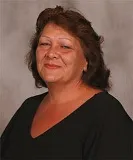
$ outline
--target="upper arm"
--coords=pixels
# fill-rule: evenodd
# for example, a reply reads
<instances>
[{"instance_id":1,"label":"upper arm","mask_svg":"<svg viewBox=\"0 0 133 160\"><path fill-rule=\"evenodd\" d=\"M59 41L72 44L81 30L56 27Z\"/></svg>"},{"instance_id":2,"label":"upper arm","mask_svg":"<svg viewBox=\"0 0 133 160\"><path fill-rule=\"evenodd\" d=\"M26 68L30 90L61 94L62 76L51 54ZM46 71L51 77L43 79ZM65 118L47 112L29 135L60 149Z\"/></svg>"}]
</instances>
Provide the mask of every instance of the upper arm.
<instances>
[{"instance_id":1,"label":"upper arm","mask_svg":"<svg viewBox=\"0 0 133 160\"><path fill-rule=\"evenodd\" d=\"M88 160L89 160L90 156L97 160L131 160L133 157L133 122L124 110L120 103L118 101L117 103L110 107L104 118L102 126L98 132L98 136L93 145L93 148L90 152L88 156ZM87 148L87 143L86 146Z\"/></svg>"},{"instance_id":2,"label":"upper arm","mask_svg":"<svg viewBox=\"0 0 133 160\"><path fill-rule=\"evenodd\" d=\"M13 116L4 130L1 136L0 140L1 154L3 154L6 149L6 147L7 147L10 140L10 135L15 124L17 120L18 119L22 109L25 105L25 104L27 101L26 99L22 104L21 106L16 112Z\"/></svg>"}]
</instances>

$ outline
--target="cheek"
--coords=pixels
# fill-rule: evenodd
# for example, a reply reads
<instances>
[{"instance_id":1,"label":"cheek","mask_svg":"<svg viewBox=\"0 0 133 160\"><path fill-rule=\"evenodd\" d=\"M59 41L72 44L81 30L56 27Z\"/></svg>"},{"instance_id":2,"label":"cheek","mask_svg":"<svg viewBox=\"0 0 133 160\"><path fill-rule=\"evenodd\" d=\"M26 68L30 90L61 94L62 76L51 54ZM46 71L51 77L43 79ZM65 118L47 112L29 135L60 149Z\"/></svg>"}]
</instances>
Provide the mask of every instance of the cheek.
<instances>
[{"instance_id":1,"label":"cheek","mask_svg":"<svg viewBox=\"0 0 133 160\"><path fill-rule=\"evenodd\" d=\"M61 56L62 60L66 66L69 66L75 64L76 56L72 53L68 53L70 54L63 55Z\"/></svg>"},{"instance_id":2,"label":"cheek","mask_svg":"<svg viewBox=\"0 0 133 160\"><path fill-rule=\"evenodd\" d=\"M83 67L84 67L86 63L86 59L83 53L80 52L76 58L76 63L78 66L82 68Z\"/></svg>"},{"instance_id":3,"label":"cheek","mask_svg":"<svg viewBox=\"0 0 133 160\"><path fill-rule=\"evenodd\" d=\"M63 70L65 77L67 74L68 78L70 74L71 76L76 69L77 64L75 63L76 61L75 60L77 59L73 56L69 56L67 55L66 57L62 57L62 60L64 64Z\"/></svg>"},{"instance_id":4,"label":"cheek","mask_svg":"<svg viewBox=\"0 0 133 160\"><path fill-rule=\"evenodd\" d=\"M39 72L40 72L43 66L44 53L39 49L37 49L36 52L36 58L37 68Z\"/></svg>"},{"instance_id":5,"label":"cheek","mask_svg":"<svg viewBox=\"0 0 133 160\"><path fill-rule=\"evenodd\" d=\"M42 53L43 53L41 49L37 48L36 52L36 56L37 60L41 59L43 55Z\"/></svg>"},{"instance_id":6,"label":"cheek","mask_svg":"<svg viewBox=\"0 0 133 160\"><path fill-rule=\"evenodd\" d=\"M75 56L68 58L67 57L66 62L67 66L71 68L72 69L78 68L77 67L82 65L82 59L75 57L77 56L74 57Z\"/></svg>"},{"instance_id":7,"label":"cheek","mask_svg":"<svg viewBox=\"0 0 133 160\"><path fill-rule=\"evenodd\" d=\"M78 72L83 70L84 65L85 61L85 60L82 56L78 55L76 56L74 56L68 59L67 58L67 63L68 67L67 67L70 72L77 72L78 70Z\"/></svg>"},{"instance_id":8,"label":"cheek","mask_svg":"<svg viewBox=\"0 0 133 160\"><path fill-rule=\"evenodd\" d=\"M41 49L38 48L36 51L36 57L37 65L41 63L43 62L41 61L43 61L45 56L45 52Z\"/></svg>"}]
</instances>

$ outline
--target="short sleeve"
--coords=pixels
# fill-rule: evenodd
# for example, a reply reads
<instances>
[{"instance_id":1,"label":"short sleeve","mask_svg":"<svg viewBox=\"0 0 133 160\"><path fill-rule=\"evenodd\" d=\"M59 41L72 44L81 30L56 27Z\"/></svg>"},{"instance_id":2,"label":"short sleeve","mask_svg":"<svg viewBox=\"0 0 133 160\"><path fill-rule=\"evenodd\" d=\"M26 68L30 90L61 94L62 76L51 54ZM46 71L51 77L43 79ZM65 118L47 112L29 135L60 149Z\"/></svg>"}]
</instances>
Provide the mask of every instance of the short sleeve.
<instances>
[{"instance_id":1,"label":"short sleeve","mask_svg":"<svg viewBox=\"0 0 133 160\"><path fill-rule=\"evenodd\" d=\"M84 160L133 160L133 122L129 116L127 114L121 104L117 101L114 103L109 107L108 112L107 112L103 121L103 123L100 128L97 132L97 138L95 139L91 149L89 150L87 150L87 148L89 141L86 141L86 152L84 156L85 157Z\"/></svg>"}]
</instances>

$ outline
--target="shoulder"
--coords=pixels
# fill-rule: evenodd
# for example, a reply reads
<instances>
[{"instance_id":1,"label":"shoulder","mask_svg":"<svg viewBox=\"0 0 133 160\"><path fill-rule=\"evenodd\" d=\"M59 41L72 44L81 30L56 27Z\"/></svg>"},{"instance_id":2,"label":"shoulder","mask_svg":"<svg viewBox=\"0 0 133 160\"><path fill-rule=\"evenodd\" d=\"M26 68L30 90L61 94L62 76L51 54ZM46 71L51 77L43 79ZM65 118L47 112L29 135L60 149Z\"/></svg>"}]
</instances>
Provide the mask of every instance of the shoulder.
<instances>
[{"instance_id":1,"label":"shoulder","mask_svg":"<svg viewBox=\"0 0 133 160\"><path fill-rule=\"evenodd\" d=\"M96 138L94 144L96 148L93 147L92 151L97 159L109 159L111 160L116 159L120 159L124 158L129 160L129 157L131 157L133 146L133 122L131 118L129 117L121 103L113 96L106 92L102 92L104 93L97 94L93 99L93 107L91 107L93 110L93 117L96 117L97 121L95 129ZM86 141L86 147L88 150L88 141ZM94 121L93 120L92 125L94 125ZM88 140L90 141L90 139L88 136Z\"/></svg>"},{"instance_id":2,"label":"shoulder","mask_svg":"<svg viewBox=\"0 0 133 160\"><path fill-rule=\"evenodd\" d=\"M44 93L38 95L32 96L24 100L24 101L21 105L17 110L13 116L12 117L9 123L13 123L17 120L22 118L20 117L25 117L32 113L37 108L39 104L43 99L44 97L47 93L48 92Z\"/></svg>"},{"instance_id":3,"label":"shoulder","mask_svg":"<svg viewBox=\"0 0 133 160\"><path fill-rule=\"evenodd\" d=\"M97 94L92 98L91 103L89 101L88 105L91 104L92 104L91 110L93 114L93 116L97 117L99 123L108 123L108 121L116 123L121 121L121 123L123 122L132 124L133 122L131 118L129 116L125 110L123 106L117 98L116 98L112 95L107 92L102 92ZM88 106L88 112L89 114L90 109Z\"/></svg>"},{"instance_id":4,"label":"shoulder","mask_svg":"<svg viewBox=\"0 0 133 160\"><path fill-rule=\"evenodd\" d=\"M122 106L122 105L118 99L117 99L112 95L106 91L99 93L94 96L94 97L97 102L97 103L101 104L106 107L107 106L118 106L118 107Z\"/></svg>"},{"instance_id":5,"label":"shoulder","mask_svg":"<svg viewBox=\"0 0 133 160\"><path fill-rule=\"evenodd\" d=\"M10 131L15 123L19 120L21 120L25 118L23 117L28 117L28 115L30 115L33 111L34 113L34 111L38 105L43 99L44 97L47 93L48 92L41 94L33 96L30 97L24 100L24 101L21 105L17 110L10 120L3 133L3 135L4 135Z\"/></svg>"},{"instance_id":6,"label":"shoulder","mask_svg":"<svg viewBox=\"0 0 133 160\"><path fill-rule=\"evenodd\" d=\"M97 96L97 103L101 105L102 106L101 109L102 107L106 109L107 112L112 113L110 112L120 113L127 114L123 106L119 100L109 93L108 92L104 92L100 94Z\"/></svg>"},{"instance_id":7,"label":"shoulder","mask_svg":"<svg viewBox=\"0 0 133 160\"><path fill-rule=\"evenodd\" d=\"M113 96L107 92L106 92L103 94L99 95L99 104L101 104L100 108L102 113L102 111L105 113L101 114L102 116L102 123L105 128L105 125L108 129L110 128L114 128L114 130L117 130L119 127L119 131L121 127L121 129L129 131L129 129L133 128L133 122L129 115L127 113L123 106L118 99L117 99Z\"/></svg>"},{"instance_id":8,"label":"shoulder","mask_svg":"<svg viewBox=\"0 0 133 160\"><path fill-rule=\"evenodd\" d=\"M43 93L38 95L36 95L29 97L26 99L25 100L23 103L32 102L32 101L35 102L41 101L45 96L48 92Z\"/></svg>"},{"instance_id":9,"label":"shoulder","mask_svg":"<svg viewBox=\"0 0 133 160\"><path fill-rule=\"evenodd\" d=\"M21 110L26 108L27 109L34 108L34 106L35 106L41 102L47 93L46 91L45 93L41 93L43 94L36 95L29 97L26 99L24 101L21 105L18 110Z\"/></svg>"}]
</instances>

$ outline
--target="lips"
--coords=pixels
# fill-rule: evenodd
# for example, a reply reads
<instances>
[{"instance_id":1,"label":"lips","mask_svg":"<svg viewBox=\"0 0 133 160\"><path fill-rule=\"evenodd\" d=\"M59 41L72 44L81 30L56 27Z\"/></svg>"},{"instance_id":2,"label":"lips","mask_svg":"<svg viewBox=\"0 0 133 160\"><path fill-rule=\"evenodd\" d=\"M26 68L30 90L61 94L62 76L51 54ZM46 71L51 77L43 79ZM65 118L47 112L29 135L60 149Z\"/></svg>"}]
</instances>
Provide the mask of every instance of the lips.
<instances>
[{"instance_id":1,"label":"lips","mask_svg":"<svg viewBox=\"0 0 133 160\"><path fill-rule=\"evenodd\" d=\"M61 67L60 66L53 64L45 64L46 69L47 68L54 69Z\"/></svg>"}]
</instances>

